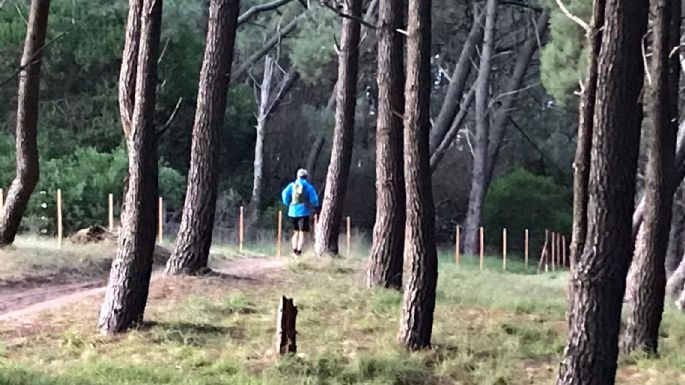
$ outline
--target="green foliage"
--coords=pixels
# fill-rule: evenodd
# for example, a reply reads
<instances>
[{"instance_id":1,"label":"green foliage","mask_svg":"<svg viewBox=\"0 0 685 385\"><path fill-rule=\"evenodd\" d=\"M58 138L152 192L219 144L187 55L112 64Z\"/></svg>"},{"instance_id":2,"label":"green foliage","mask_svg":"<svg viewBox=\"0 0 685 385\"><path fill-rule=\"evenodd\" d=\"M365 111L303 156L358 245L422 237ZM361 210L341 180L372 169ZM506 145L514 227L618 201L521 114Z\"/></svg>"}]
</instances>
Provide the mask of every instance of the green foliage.
<instances>
[{"instance_id":1,"label":"green foliage","mask_svg":"<svg viewBox=\"0 0 685 385\"><path fill-rule=\"evenodd\" d=\"M335 77L330 74L336 74L335 63L335 50L336 36L340 27L339 18L328 9L318 7L309 11L306 17L299 24L295 38L287 41L287 46L290 60L301 75L304 82L308 84L321 84L321 82L335 82Z\"/></svg>"},{"instance_id":2,"label":"green foliage","mask_svg":"<svg viewBox=\"0 0 685 385\"><path fill-rule=\"evenodd\" d=\"M54 197L58 188L62 190L63 200L65 229L72 230L97 224L105 224L107 217L107 195L113 193L116 204L120 204L123 193L123 184L128 162L125 150L118 148L111 152L98 152L94 147L78 148L74 154L41 162L40 177L38 185L29 203L23 227L33 232L51 233L54 229L55 207ZM160 195L164 197L167 205L178 207L182 202L185 191L185 178L175 170L168 167L164 162L160 162L159 178L160 184ZM0 152L0 188L7 188L14 177L14 149L10 142L10 136L0 135L0 150L7 150Z\"/></svg>"},{"instance_id":3,"label":"green foliage","mask_svg":"<svg viewBox=\"0 0 685 385\"><path fill-rule=\"evenodd\" d=\"M547 0L548 4L552 10L550 21L550 39L542 51L541 80L548 93L554 97L558 103L563 105L574 100L573 91L578 89L579 81L585 78L587 54L585 33L580 26L568 18L559 8L553 0ZM592 12L592 0L569 0L563 2L572 14L584 20L589 22Z\"/></svg>"},{"instance_id":4,"label":"green foliage","mask_svg":"<svg viewBox=\"0 0 685 385\"><path fill-rule=\"evenodd\" d=\"M551 178L532 174L524 169L516 169L508 174L499 178L492 183L485 201L484 220L486 228L495 229L508 228L512 234L522 233L526 229L533 231L547 229L569 233L572 221L571 191L554 183Z\"/></svg>"}]
</instances>

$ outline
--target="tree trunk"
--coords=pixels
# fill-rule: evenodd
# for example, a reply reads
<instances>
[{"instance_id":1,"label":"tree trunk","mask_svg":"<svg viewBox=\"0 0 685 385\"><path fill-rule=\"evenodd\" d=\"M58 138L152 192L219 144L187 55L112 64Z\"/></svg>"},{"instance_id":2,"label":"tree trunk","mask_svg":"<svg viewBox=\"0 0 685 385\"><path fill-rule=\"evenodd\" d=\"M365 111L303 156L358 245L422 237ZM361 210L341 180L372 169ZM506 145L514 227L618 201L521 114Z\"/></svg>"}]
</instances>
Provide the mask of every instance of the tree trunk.
<instances>
[{"instance_id":1,"label":"tree trunk","mask_svg":"<svg viewBox=\"0 0 685 385\"><path fill-rule=\"evenodd\" d=\"M685 192L682 184L676 191L673 202L671 226L665 265L667 277L670 278L678 267L685 253Z\"/></svg>"},{"instance_id":2,"label":"tree trunk","mask_svg":"<svg viewBox=\"0 0 685 385\"><path fill-rule=\"evenodd\" d=\"M525 44L519 50L515 65L507 87L499 99L500 105L495 112L494 123L491 130L491 135L490 142L488 146L488 160L486 164L486 180L485 185L487 190L491 182L507 128L509 119L515 103L518 98L519 92L524 83L524 78L529 68L534 55L536 53L540 43L547 33L550 14L549 8L545 8L536 21L537 30L532 32Z\"/></svg>"},{"instance_id":3,"label":"tree trunk","mask_svg":"<svg viewBox=\"0 0 685 385\"><path fill-rule=\"evenodd\" d=\"M329 255L338 256L338 240L341 223L343 206L350 169L353 143L359 59L360 25L359 21L345 17L342 22L341 44L338 61L338 80L336 104L335 125L331 157L326 180L326 188L321 211L317 225L315 244L315 252L317 256ZM344 3L342 12L356 18L361 18L362 0L350 0Z\"/></svg>"},{"instance_id":4,"label":"tree trunk","mask_svg":"<svg viewBox=\"0 0 685 385\"><path fill-rule=\"evenodd\" d=\"M158 163L154 119L157 73L162 5L162 0L130 0L129 5L129 21L127 32L137 23L131 21L138 14L140 18L140 27L136 76L135 101L127 144L129 157L129 181L122 216L118 250L112 265L106 295L100 312L99 327L101 334L114 334L122 332L142 321L147 300L156 236L156 216L158 201ZM127 33L127 40L136 36ZM124 46L129 47L133 45L129 42ZM122 72L127 68L123 65Z\"/></svg>"},{"instance_id":5,"label":"tree trunk","mask_svg":"<svg viewBox=\"0 0 685 385\"><path fill-rule=\"evenodd\" d=\"M655 134L651 146L647 168L644 221L638 237L632 269L633 273L628 284L629 314L622 347L628 352L638 349L654 354L658 351L659 328L662 318L666 281L665 261L672 216L672 206L675 185L671 183L672 179L676 137L678 128L678 105L679 63L677 55L670 55L673 49L678 47L680 40L680 0L651 0L651 7L653 40L652 45L651 73L653 77L651 88L652 98L651 113ZM677 25L673 28L673 17L678 19Z\"/></svg>"},{"instance_id":6,"label":"tree trunk","mask_svg":"<svg viewBox=\"0 0 685 385\"><path fill-rule=\"evenodd\" d=\"M367 280L368 286L400 289L402 284L405 213L403 142L404 84L404 37L397 31L404 28L404 16L406 5L405 1L381 0L379 7L379 32L377 81L378 85L378 114L376 128L376 214Z\"/></svg>"},{"instance_id":7,"label":"tree trunk","mask_svg":"<svg viewBox=\"0 0 685 385\"><path fill-rule=\"evenodd\" d=\"M323 149L325 141L325 137L321 135L316 137L308 155L306 163L306 168L308 171L310 179L314 181L315 172L318 159Z\"/></svg>"},{"instance_id":8,"label":"tree trunk","mask_svg":"<svg viewBox=\"0 0 685 385\"><path fill-rule=\"evenodd\" d=\"M430 150L431 154L435 153L449 131L458 113L465 108L459 102L462 98L465 91L466 83L471 71L474 62L477 57L477 47L482 43L484 31L483 27L485 20L486 12L480 12L474 19L472 27L467 39L465 42L457 62L445 95L441 109L432 129L430 143Z\"/></svg>"},{"instance_id":9,"label":"tree trunk","mask_svg":"<svg viewBox=\"0 0 685 385\"><path fill-rule=\"evenodd\" d=\"M429 159L431 59L431 0L409 0L408 17L407 55L405 97L404 156L405 154L406 216L404 258L408 263L410 275L405 288L399 335L399 342L411 351L430 347L434 312L437 277L437 255L435 243L435 211L433 199Z\"/></svg>"},{"instance_id":10,"label":"tree trunk","mask_svg":"<svg viewBox=\"0 0 685 385\"><path fill-rule=\"evenodd\" d=\"M37 140L37 132L41 67L43 50L46 35L50 2L49 0L33 0L31 3L23 54L21 61L21 71L19 75L18 106L16 129L16 176L7 192L4 209L0 214L0 247L12 244L15 238L32 193L39 179L39 160Z\"/></svg>"},{"instance_id":11,"label":"tree trunk","mask_svg":"<svg viewBox=\"0 0 685 385\"><path fill-rule=\"evenodd\" d=\"M250 202L248 223L250 227L255 224L258 219L259 209L261 205L261 197L263 173L263 168L265 127L269 112L268 110L269 106L273 68L273 61L269 55L265 59L263 79L260 89L260 98L257 115L255 150L253 169L253 188Z\"/></svg>"},{"instance_id":12,"label":"tree trunk","mask_svg":"<svg viewBox=\"0 0 685 385\"><path fill-rule=\"evenodd\" d=\"M465 120L468 115L470 107L473 103L475 96L475 89L473 86L460 104L460 109L447 133L438 147L431 154L430 163L432 172L436 172L435 171L443 158L446 151L452 144L463 126Z\"/></svg>"},{"instance_id":13,"label":"tree trunk","mask_svg":"<svg viewBox=\"0 0 685 385\"><path fill-rule=\"evenodd\" d=\"M191 161L188 177L188 184L182 219L174 250L166 268L167 274L195 274L207 269L208 258L212 240L217 195L218 171L219 132L224 123L225 110L231 70L239 7L239 0L212 0L210 4L210 18L205 51L199 84L199 91L193 133L191 151Z\"/></svg>"},{"instance_id":14,"label":"tree trunk","mask_svg":"<svg viewBox=\"0 0 685 385\"><path fill-rule=\"evenodd\" d=\"M486 179L490 125L489 106L490 79L494 50L495 28L497 20L497 14L498 0L487 0L486 11L486 20L482 52L478 75L476 82L475 100L476 106L476 138L474 144L474 152L469 206L465 223L464 248L466 255L475 255L478 251L478 229L481 223L482 211L486 190Z\"/></svg>"},{"instance_id":15,"label":"tree trunk","mask_svg":"<svg viewBox=\"0 0 685 385\"><path fill-rule=\"evenodd\" d=\"M588 188L591 163L591 151L594 128L593 123L596 99L599 54L602 40L602 29L604 22L604 12L605 0L599 0L594 3L591 30L587 32L590 55L588 61L588 69L579 106L579 122L577 138L577 144L573 166L574 174L573 209L573 217L572 236L569 253L569 261L571 268L575 267L576 263L580 258L584 248L587 230L587 222Z\"/></svg>"},{"instance_id":16,"label":"tree trunk","mask_svg":"<svg viewBox=\"0 0 685 385\"><path fill-rule=\"evenodd\" d=\"M598 32L597 26L601 27L600 45L592 45L592 57L599 51L596 66L589 66L597 69L590 169L586 218L592 218L587 227L586 244L572 272L569 295L568 340L563 355L557 385L614 385L617 366L619 331L626 276L633 250L631 217L634 209L634 199L642 113L640 98L644 74L641 55L641 43L646 30L648 10L648 3L625 0L596 0L592 34Z\"/></svg>"}]
</instances>

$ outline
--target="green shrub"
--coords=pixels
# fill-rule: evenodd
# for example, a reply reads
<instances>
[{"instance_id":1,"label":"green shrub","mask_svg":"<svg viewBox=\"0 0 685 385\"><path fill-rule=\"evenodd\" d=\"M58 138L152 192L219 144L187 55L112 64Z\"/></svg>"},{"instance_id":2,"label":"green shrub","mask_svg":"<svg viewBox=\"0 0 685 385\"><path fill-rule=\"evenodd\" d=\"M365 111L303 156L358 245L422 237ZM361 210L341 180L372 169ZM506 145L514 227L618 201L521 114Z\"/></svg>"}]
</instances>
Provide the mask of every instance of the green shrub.
<instances>
[{"instance_id":1,"label":"green shrub","mask_svg":"<svg viewBox=\"0 0 685 385\"><path fill-rule=\"evenodd\" d=\"M536 243L541 242L546 229L569 235L572 222L572 197L570 189L566 188L555 183L551 178L533 174L523 169L516 169L508 174L497 179L492 183L485 201L484 214L484 225L494 237L502 228L507 228L512 250L520 249L523 244L522 240L525 229L529 229L531 238Z\"/></svg>"}]
</instances>

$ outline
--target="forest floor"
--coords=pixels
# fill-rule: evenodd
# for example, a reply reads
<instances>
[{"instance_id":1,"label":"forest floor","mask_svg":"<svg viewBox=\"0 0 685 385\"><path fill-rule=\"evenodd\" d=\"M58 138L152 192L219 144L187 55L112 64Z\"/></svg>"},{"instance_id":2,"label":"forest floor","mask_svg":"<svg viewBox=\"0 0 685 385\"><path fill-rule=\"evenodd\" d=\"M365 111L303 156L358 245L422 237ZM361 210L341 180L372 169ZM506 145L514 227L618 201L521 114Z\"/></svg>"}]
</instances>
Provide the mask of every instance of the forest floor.
<instances>
[{"instance_id":1,"label":"forest floor","mask_svg":"<svg viewBox=\"0 0 685 385\"><path fill-rule=\"evenodd\" d=\"M565 296L567 273L561 272L537 275L512 260L504 274L497 258L488 259L487 269L480 273L476 261L467 260L458 268L449 255L441 259L432 351L409 354L395 345L402 295L393 291L364 289L363 247L355 247L358 258L333 260L260 258L250 253L241 257L223 257L218 254L235 255L229 250L217 250L211 265L220 275L197 278L164 277L155 273L143 328L118 337L100 337L95 327L113 247L108 245L55 248L51 243L21 240L13 250L0 250L0 384L25 385L186 384L197 385L222 384L448 384L477 385L552 384L565 339ZM622 358L618 384L648 384L665 385L685 383L685 316L669 307L665 315L660 359L635 356ZM278 360L274 351L275 317L281 295L293 297L298 305L298 355Z\"/></svg>"}]
</instances>

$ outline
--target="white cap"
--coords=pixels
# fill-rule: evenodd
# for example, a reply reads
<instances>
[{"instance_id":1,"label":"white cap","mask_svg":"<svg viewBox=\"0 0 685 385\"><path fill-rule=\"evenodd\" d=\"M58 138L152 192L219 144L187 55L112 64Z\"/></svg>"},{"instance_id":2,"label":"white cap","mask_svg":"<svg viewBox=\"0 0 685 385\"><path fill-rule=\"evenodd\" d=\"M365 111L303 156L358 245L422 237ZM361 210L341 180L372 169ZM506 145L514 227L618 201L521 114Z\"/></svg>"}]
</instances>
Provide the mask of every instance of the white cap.
<instances>
[{"instance_id":1,"label":"white cap","mask_svg":"<svg viewBox=\"0 0 685 385\"><path fill-rule=\"evenodd\" d=\"M297 171L297 178L300 179L305 179L308 177L308 173L307 170L302 168Z\"/></svg>"}]
</instances>

